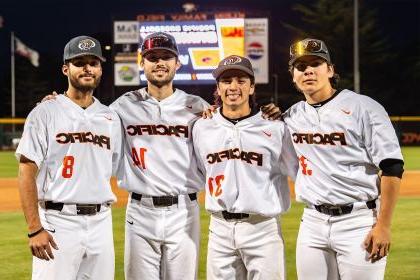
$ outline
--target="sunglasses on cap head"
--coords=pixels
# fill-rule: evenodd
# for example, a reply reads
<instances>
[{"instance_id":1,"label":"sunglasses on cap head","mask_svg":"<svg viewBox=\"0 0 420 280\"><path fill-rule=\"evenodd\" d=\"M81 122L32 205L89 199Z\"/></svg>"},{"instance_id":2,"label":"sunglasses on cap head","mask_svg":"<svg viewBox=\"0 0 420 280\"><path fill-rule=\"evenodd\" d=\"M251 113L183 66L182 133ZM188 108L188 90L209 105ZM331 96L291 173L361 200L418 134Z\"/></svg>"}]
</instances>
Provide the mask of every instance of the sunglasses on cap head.
<instances>
[{"instance_id":1,"label":"sunglasses on cap head","mask_svg":"<svg viewBox=\"0 0 420 280\"><path fill-rule=\"evenodd\" d=\"M166 49L171 51L175 53L178 53L178 49L176 44L174 41L167 37L161 36L157 36L155 37L151 37L144 41L141 47L141 53L142 53L155 49Z\"/></svg>"},{"instance_id":2,"label":"sunglasses on cap head","mask_svg":"<svg viewBox=\"0 0 420 280\"><path fill-rule=\"evenodd\" d=\"M322 41L313 39L309 39L311 40L304 40L292 45L290 48L290 55L293 56L301 55L305 53L327 53L326 48L323 43Z\"/></svg>"}]
</instances>

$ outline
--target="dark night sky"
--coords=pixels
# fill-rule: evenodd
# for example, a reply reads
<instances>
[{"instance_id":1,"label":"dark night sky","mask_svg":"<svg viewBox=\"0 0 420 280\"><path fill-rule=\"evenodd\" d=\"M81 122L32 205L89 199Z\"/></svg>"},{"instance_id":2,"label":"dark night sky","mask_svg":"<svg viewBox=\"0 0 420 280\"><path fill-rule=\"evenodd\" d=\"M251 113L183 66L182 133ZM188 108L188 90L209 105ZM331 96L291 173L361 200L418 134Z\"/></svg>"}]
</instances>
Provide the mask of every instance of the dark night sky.
<instances>
[{"instance_id":1,"label":"dark night sky","mask_svg":"<svg viewBox=\"0 0 420 280\"><path fill-rule=\"evenodd\" d=\"M68 0L39 0L35 1L27 0L0 0L0 14L5 19L4 28L15 31L21 39L36 50L60 53L63 46L69 38L83 33L90 34L112 32L112 17L130 17L134 18L136 14L149 13L182 12L181 4L189 1L165 0L121 0L117 1L107 0L98 1ZM395 40L397 45L406 39L413 36L420 37L420 0L371 0L367 1L359 0L361 4L365 2L371 8L377 9L381 26L388 36ZM219 1L202 1L191 1L199 5L199 10L209 10L226 7L226 10L232 9L241 10L254 9L271 11L271 16L285 21L294 20L290 7L292 3L311 3L311 1L283 0L271 1L263 0L245 1L233 1L229 0Z\"/></svg>"},{"instance_id":2,"label":"dark night sky","mask_svg":"<svg viewBox=\"0 0 420 280\"><path fill-rule=\"evenodd\" d=\"M263 0L245 1L217 0L213 1L141 0L121 0L117 1L105 0L100 1L64 0L20 0L0 0L0 14L4 19L3 28L0 29L0 79L4 80L10 70L9 41L9 32L13 31L28 46L40 52L41 57L40 64L46 59L56 58L57 63L56 68L57 72L61 67L62 50L67 41L74 36L85 34L98 36L104 40L103 44L109 44L111 39L113 18L120 19L135 19L136 14L182 12L181 5L186 2L193 2L198 5L199 11L224 10L251 10L266 11L270 13L272 21L279 21L295 23L299 21L295 12L291 10L291 4L299 3L309 4L313 1L295 0ZM387 36L391 45L391 50L398 51L409 42L419 42L420 34L420 0L358 0L364 7L376 9L381 33ZM280 46L287 46L293 38L280 27L271 25L271 39L272 44L277 44L276 40L281 40ZM61 86L65 80L59 75L52 75L52 79L61 81L50 84L55 88ZM4 96L8 94L0 87L0 94L2 102L8 102ZM2 111L0 117L9 114ZM349 34L348 40L352 40L352 34ZM394 67L404 67L402 64ZM50 75L48 71L43 74ZM348 54L350 60L352 54Z\"/></svg>"}]
</instances>

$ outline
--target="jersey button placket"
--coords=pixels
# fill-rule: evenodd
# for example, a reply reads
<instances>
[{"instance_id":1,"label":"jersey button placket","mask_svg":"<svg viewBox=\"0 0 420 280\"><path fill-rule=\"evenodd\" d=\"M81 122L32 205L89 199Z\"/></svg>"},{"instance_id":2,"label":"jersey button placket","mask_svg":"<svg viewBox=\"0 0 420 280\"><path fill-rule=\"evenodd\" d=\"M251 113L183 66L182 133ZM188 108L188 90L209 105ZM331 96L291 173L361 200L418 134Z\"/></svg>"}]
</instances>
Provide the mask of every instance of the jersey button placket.
<instances>
[{"instance_id":1,"label":"jersey button placket","mask_svg":"<svg viewBox=\"0 0 420 280\"><path fill-rule=\"evenodd\" d=\"M241 149L242 149L241 144L239 131L236 125L233 128L233 143L234 141L233 145Z\"/></svg>"}]
</instances>

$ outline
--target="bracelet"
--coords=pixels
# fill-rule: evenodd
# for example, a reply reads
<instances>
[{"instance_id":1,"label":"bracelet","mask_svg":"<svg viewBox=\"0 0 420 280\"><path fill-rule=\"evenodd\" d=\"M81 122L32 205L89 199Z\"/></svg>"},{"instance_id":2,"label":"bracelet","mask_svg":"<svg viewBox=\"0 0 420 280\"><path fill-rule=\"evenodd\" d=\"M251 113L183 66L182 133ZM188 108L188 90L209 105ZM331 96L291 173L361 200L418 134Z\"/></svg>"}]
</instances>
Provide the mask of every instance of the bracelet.
<instances>
[{"instance_id":1,"label":"bracelet","mask_svg":"<svg viewBox=\"0 0 420 280\"><path fill-rule=\"evenodd\" d=\"M40 229L32 233L27 234L28 238L31 238L37 235L43 231L44 231L44 229L42 226Z\"/></svg>"}]
</instances>

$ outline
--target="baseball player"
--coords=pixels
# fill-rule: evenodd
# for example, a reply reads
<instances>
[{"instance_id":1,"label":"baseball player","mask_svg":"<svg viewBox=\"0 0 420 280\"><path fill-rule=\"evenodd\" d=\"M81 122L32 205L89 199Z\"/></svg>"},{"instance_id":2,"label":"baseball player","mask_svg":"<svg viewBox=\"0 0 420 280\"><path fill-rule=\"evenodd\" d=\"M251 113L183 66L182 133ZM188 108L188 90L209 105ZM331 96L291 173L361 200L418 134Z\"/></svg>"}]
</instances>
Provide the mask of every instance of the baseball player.
<instances>
[{"instance_id":1,"label":"baseball player","mask_svg":"<svg viewBox=\"0 0 420 280\"><path fill-rule=\"evenodd\" d=\"M217 83L217 93L222 102L222 107L218 109L212 119L199 119L193 127L194 148L200 165L206 176L206 193L205 202L206 208L211 214L208 246L207 267L207 279L286 279L285 267L284 244L282 236L279 215L290 208L290 195L287 180L287 175L295 179L298 163L288 131L283 122L265 120L254 106L252 96L255 96L255 80L251 62L246 58L234 55L223 59L213 73Z\"/></svg>"},{"instance_id":2,"label":"baseball player","mask_svg":"<svg viewBox=\"0 0 420 280\"><path fill-rule=\"evenodd\" d=\"M118 115L102 104L92 95L100 80L102 73L101 63L105 61L101 51L101 45L96 39L86 36L79 36L70 40L64 48L64 64L61 71L68 77L68 89L64 94L56 97L56 101L46 101L34 108L27 118L22 137L16 152L19 163L19 187L23 211L28 225L29 246L33 255L33 264L32 279L48 280L59 279L114 279L114 252L110 204L116 200L110 185L110 177L116 169L121 151L121 129Z\"/></svg>"},{"instance_id":3,"label":"baseball player","mask_svg":"<svg viewBox=\"0 0 420 280\"><path fill-rule=\"evenodd\" d=\"M337 87L338 77L334 70L326 44L322 40L312 39L305 39L291 46L289 68L295 86L307 99L294 105L285 114L284 119L291 133L293 142L300 164L296 182L296 192L297 200L306 203L297 241L296 263L298 279L384 279L386 259L390 246L390 230L392 214L396 203L403 170L403 159L395 132L383 107L369 97L357 94L347 89L342 90Z\"/></svg>"},{"instance_id":4,"label":"baseball player","mask_svg":"<svg viewBox=\"0 0 420 280\"><path fill-rule=\"evenodd\" d=\"M198 170L192 147L191 132L192 125L209 105L200 97L188 94L181 90L173 88L173 79L176 71L180 66L176 41L169 33L153 33L145 38L141 48L141 64L147 79L147 87L124 94L109 106L121 117L125 136L125 157L118 184L129 191L130 198L127 206L125 244L125 279L195 279L197 274L200 223L199 222L199 207L197 201L197 193L205 185L202 175Z\"/></svg>"}]
</instances>

